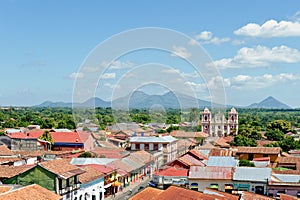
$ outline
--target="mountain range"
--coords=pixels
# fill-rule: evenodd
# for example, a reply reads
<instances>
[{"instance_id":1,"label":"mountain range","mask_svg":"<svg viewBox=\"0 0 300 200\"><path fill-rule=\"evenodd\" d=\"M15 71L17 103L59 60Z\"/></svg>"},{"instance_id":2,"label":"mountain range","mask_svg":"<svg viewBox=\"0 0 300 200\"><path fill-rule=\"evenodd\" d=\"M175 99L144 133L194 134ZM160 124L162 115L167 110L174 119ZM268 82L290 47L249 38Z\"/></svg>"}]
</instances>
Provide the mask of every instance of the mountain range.
<instances>
[{"instance_id":1,"label":"mountain range","mask_svg":"<svg viewBox=\"0 0 300 200\"><path fill-rule=\"evenodd\" d=\"M145 93L141 91L136 91L131 94L124 97L119 98L112 101L105 101L97 97L90 98L84 102L80 103L74 103L74 107L112 107L115 109L134 108L136 109L151 108L159 106L165 108L180 108L185 109L195 107L203 108L206 107L211 107L211 102L195 98L187 95L181 94L176 95L172 92L169 92L162 95L150 95ZM248 106L243 107L241 106L236 106L234 107L247 108L261 108L290 109L291 107L285 104L270 96L258 103L254 103ZM60 102L56 102L46 101L34 107L72 107L72 103ZM220 106L224 107L219 104L214 104L214 106ZM232 105L227 105L227 107L232 107Z\"/></svg>"}]
</instances>

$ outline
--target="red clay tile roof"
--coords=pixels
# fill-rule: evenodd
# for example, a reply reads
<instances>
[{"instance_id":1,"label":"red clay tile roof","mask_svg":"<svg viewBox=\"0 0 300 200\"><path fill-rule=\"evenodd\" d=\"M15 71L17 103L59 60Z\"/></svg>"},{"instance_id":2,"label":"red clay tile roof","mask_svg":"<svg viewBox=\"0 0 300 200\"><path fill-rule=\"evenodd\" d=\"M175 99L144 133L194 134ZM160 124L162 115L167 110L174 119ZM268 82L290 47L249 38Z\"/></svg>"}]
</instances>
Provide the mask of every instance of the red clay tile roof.
<instances>
[{"instance_id":1,"label":"red clay tile roof","mask_svg":"<svg viewBox=\"0 0 300 200\"><path fill-rule=\"evenodd\" d=\"M106 157L104 158L122 158L128 156L130 153L127 151L120 149L115 149L102 147L98 147L91 151L91 152L95 153L99 157L103 155L104 156Z\"/></svg>"},{"instance_id":2,"label":"red clay tile roof","mask_svg":"<svg viewBox=\"0 0 300 200\"><path fill-rule=\"evenodd\" d=\"M133 169L133 167L125 163L120 160L115 160L115 161L108 163L108 165L106 166L108 166L115 169L121 169L127 172L131 172Z\"/></svg>"},{"instance_id":3,"label":"red clay tile roof","mask_svg":"<svg viewBox=\"0 0 300 200\"><path fill-rule=\"evenodd\" d=\"M207 160L208 158L206 155L202 154L199 150L194 149L190 150L187 154L191 154L192 155L200 160Z\"/></svg>"},{"instance_id":4,"label":"red clay tile roof","mask_svg":"<svg viewBox=\"0 0 300 200\"><path fill-rule=\"evenodd\" d=\"M208 142L203 145L198 148L200 149L212 149L216 147L209 142Z\"/></svg>"},{"instance_id":5,"label":"red clay tile roof","mask_svg":"<svg viewBox=\"0 0 300 200\"><path fill-rule=\"evenodd\" d=\"M224 147L227 148L225 147L230 147L230 146L224 138L219 138L212 143L216 146Z\"/></svg>"},{"instance_id":6,"label":"red clay tile roof","mask_svg":"<svg viewBox=\"0 0 300 200\"><path fill-rule=\"evenodd\" d=\"M269 144L273 142L274 141L264 140L257 140L257 146L260 147L264 147L264 146Z\"/></svg>"},{"instance_id":7,"label":"red clay tile roof","mask_svg":"<svg viewBox=\"0 0 300 200\"><path fill-rule=\"evenodd\" d=\"M81 168L85 170L86 172L82 174L79 175L79 181L83 184L87 183L100 178L104 176L104 174L100 172L100 171L96 169L91 166L82 166Z\"/></svg>"},{"instance_id":8,"label":"red clay tile roof","mask_svg":"<svg viewBox=\"0 0 300 200\"><path fill-rule=\"evenodd\" d=\"M189 179L207 179L216 180L214 179L221 180L229 180L233 178L234 167L227 167L209 166L204 167L200 166L191 166L189 174Z\"/></svg>"},{"instance_id":9,"label":"red clay tile roof","mask_svg":"<svg viewBox=\"0 0 300 200\"><path fill-rule=\"evenodd\" d=\"M13 187L5 185L3 187L1 184L0 189L0 194L1 194L8 191L12 189Z\"/></svg>"},{"instance_id":10,"label":"red clay tile roof","mask_svg":"<svg viewBox=\"0 0 300 200\"><path fill-rule=\"evenodd\" d=\"M78 131L77 129L76 133L77 132L80 138L83 143L87 141L89 138L89 137L93 137L92 136L90 132L82 131Z\"/></svg>"},{"instance_id":11,"label":"red clay tile roof","mask_svg":"<svg viewBox=\"0 0 300 200\"><path fill-rule=\"evenodd\" d=\"M188 165L189 166L194 165L205 166L205 164L195 158L188 154L185 155L177 159L178 160Z\"/></svg>"},{"instance_id":12,"label":"red clay tile roof","mask_svg":"<svg viewBox=\"0 0 300 200\"><path fill-rule=\"evenodd\" d=\"M225 197L216 195L208 194L204 194L200 192L179 187L174 186L170 186L170 187L156 197L156 200L230 200L230 199Z\"/></svg>"},{"instance_id":13,"label":"red clay tile roof","mask_svg":"<svg viewBox=\"0 0 300 200\"><path fill-rule=\"evenodd\" d=\"M273 198L261 195L256 194L251 192L243 191L241 196L243 200L273 200Z\"/></svg>"},{"instance_id":14,"label":"red clay tile roof","mask_svg":"<svg viewBox=\"0 0 300 200\"><path fill-rule=\"evenodd\" d=\"M295 164L299 162L300 162L300 157L292 156L288 157L279 157L278 160L278 164Z\"/></svg>"},{"instance_id":15,"label":"red clay tile roof","mask_svg":"<svg viewBox=\"0 0 300 200\"><path fill-rule=\"evenodd\" d=\"M188 132L180 130L177 130L173 131L169 134L174 137L185 138L195 138L199 137L204 138L208 137L208 134L203 132Z\"/></svg>"},{"instance_id":16,"label":"red clay tile roof","mask_svg":"<svg viewBox=\"0 0 300 200\"><path fill-rule=\"evenodd\" d=\"M188 176L188 171L187 169L177 168L171 167L169 167L165 169L162 169L158 171L155 172L154 175L161 176Z\"/></svg>"},{"instance_id":17,"label":"red clay tile roof","mask_svg":"<svg viewBox=\"0 0 300 200\"><path fill-rule=\"evenodd\" d=\"M291 150L287 153L294 154L300 154L300 150Z\"/></svg>"},{"instance_id":18,"label":"red clay tile roof","mask_svg":"<svg viewBox=\"0 0 300 200\"><path fill-rule=\"evenodd\" d=\"M27 186L14 190L10 191L0 194L0 199L3 200L7 200L9 199L14 200L12 199L19 200L35 200L39 199L40 200L59 200L63 198L53 192L46 189L36 184L34 184L32 185Z\"/></svg>"},{"instance_id":19,"label":"red clay tile roof","mask_svg":"<svg viewBox=\"0 0 300 200\"><path fill-rule=\"evenodd\" d=\"M156 200L158 195L164 192L164 190L157 189L152 187L148 187L146 188L132 197L132 198L129 199L131 200Z\"/></svg>"},{"instance_id":20,"label":"red clay tile roof","mask_svg":"<svg viewBox=\"0 0 300 200\"><path fill-rule=\"evenodd\" d=\"M51 133L54 143L83 143L77 132L51 132Z\"/></svg>"},{"instance_id":21,"label":"red clay tile roof","mask_svg":"<svg viewBox=\"0 0 300 200\"><path fill-rule=\"evenodd\" d=\"M15 154L5 145L1 145L0 148L0 156L11 156Z\"/></svg>"},{"instance_id":22,"label":"red clay tile roof","mask_svg":"<svg viewBox=\"0 0 300 200\"><path fill-rule=\"evenodd\" d=\"M44 132L44 130L42 129L38 130L34 130L26 132L20 132L10 133L6 134L8 137L18 139L38 139Z\"/></svg>"},{"instance_id":23,"label":"red clay tile roof","mask_svg":"<svg viewBox=\"0 0 300 200\"><path fill-rule=\"evenodd\" d=\"M115 169L109 166L105 165L91 164L86 165L84 166L88 166L92 167L100 172L104 174L108 174L114 171Z\"/></svg>"},{"instance_id":24,"label":"red clay tile roof","mask_svg":"<svg viewBox=\"0 0 300 200\"><path fill-rule=\"evenodd\" d=\"M299 198L285 194L280 194L280 200L296 200Z\"/></svg>"},{"instance_id":25,"label":"red clay tile roof","mask_svg":"<svg viewBox=\"0 0 300 200\"><path fill-rule=\"evenodd\" d=\"M154 160L155 159L153 155L152 157L152 154L147 152L148 151L142 150L140 151L136 151L132 153L130 153L130 157L131 156L141 161L145 164L150 162Z\"/></svg>"},{"instance_id":26,"label":"red clay tile roof","mask_svg":"<svg viewBox=\"0 0 300 200\"><path fill-rule=\"evenodd\" d=\"M26 171L34 167L35 166L29 166L25 165L19 166L15 166L1 165L0 168L0 179L5 179L13 177Z\"/></svg>"},{"instance_id":27,"label":"red clay tile roof","mask_svg":"<svg viewBox=\"0 0 300 200\"><path fill-rule=\"evenodd\" d=\"M60 176L64 178L67 178L84 173L85 171L81 169L74 165L70 164L71 159L56 159L54 160L47 161L45 162L39 163L40 166L55 174Z\"/></svg>"},{"instance_id":28,"label":"red clay tile roof","mask_svg":"<svg viewBox=\"0 0 300 200\"><path fill-rule=\"evenodd\" d=\"M266 154L280 154L280 152L281 148L279 147L237 147L237 153L241 154L242 153L249 153Z\"/></svg>"}]
</instances>

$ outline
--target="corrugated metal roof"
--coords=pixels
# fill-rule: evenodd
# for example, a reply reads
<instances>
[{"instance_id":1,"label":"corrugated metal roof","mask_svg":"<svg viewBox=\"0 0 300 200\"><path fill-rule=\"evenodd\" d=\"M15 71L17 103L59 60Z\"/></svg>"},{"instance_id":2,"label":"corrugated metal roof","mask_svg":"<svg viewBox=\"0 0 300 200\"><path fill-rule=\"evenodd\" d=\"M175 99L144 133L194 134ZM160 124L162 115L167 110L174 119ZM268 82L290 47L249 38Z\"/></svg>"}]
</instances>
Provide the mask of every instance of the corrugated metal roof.
<instances>
[{"instance_id":1,"label":"corrugated metal roof","mask_svg":"<svg viewBox=\"0 0 300 200\"><path fill-rule=\"evenodd\" d=\"M224 156L210 156L208 159L207 166L217 166L232 167L236 167L238 164L238 159L237 161L234 157Z\"/></svg>"},{"instance_id":2,"label":"corrugated metal roof","mask_svg":"<svg viewBox=\"0 0 300 200\"><path fill-rule=\"evenodd\" d=\"M189 174L189 178L192 179L213 179L224 180L228 180L232 179L233 175L233 167L222 167L208 166L204 167L198 166L191 166Z\"/></svg>"},{"instance_id":3,"label":"corrugated metal roof","mask_svg":"<svg viewBox=\"0 0 300 200\"><path fill-rule=\"evenodd\" d=\"M273 176L274 176L283 182L294 183L299 183L300 179L300 175L296 175L284 174L273 174Z\"/></svg>"},{"instance_id":4,"label":"corrugated metal roof","mask_svg":"<svg viewBox=\"0 0 300 200\"><path fill-rule=\"evenodd\" d=\"M250 181L265 182L271 179L271 175L272 169L270 168L266 168L248 167L236 167L233 176L233 180L244 181Z\"/></svg>"},{"instance_id":5,"label":"corrugated metal roof","mask_svg":"<svg viewBox=\"0 0 300 200\"><path fill-rule=\"evenodd\" d=\"M244 153L249 153L266 154L279 154L281 149L280 147L238 147L237 153L241 154Z\"/></svg>"},{"instance_id":6,"label":"corrugated metal roof","mask_svg":"<svg viewBox=\"0 0 300 200\"><path fill-rule=\"evenodd\" d=\"M140 168L144 166L144 165L143 163L138 161L138 160L133 158L129 156L129 157L122 158L122 159L121 161L126 164L130 166L131 166L132 169L130 170L135 170Z\"/></svg>"},{"instance_id":7,"label":"corrugated metal roof","mask_svg":"<svg viewBox=\"0 0 300 200\"><path fill-rule=\"evenodd\" d=\"M74 165L83 165L92 164L107 165L107 164L116 160L118 159L108 158L74 158L71 160L71 164Z\"/></svg>"},{"instance_id":8,"label":"corrugated metal roof","mask_svg":"<svg viewBox=\"0 0 300 200\"><path fill-rule=\"evenodd\" d=\"M130 142L144 142L151 143L156 142L160 143L164 143L168 142L166 143L172 142L178 140L171 136L164 136L162 137L132 137L130 138Z\"/></svg>"}]
</instances>

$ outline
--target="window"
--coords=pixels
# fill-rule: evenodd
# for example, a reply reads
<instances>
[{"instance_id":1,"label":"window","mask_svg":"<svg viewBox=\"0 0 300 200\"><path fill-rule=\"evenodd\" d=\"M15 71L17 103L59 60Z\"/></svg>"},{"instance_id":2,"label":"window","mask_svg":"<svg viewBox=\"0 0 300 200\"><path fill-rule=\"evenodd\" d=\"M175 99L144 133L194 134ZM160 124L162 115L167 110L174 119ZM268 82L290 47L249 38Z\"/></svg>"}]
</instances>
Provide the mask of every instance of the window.
<instances>
[{"instance_id":1,"label":"window","mask_svg":"<svg viewBox=\"0 0 300 200\"><path fill-rule=\"evenodd\" d=\"M211 185L210 183L210 188L213 189L218 190L219 186L217 183L212 183Z\"/></svg>"},{"instance_id":2,"label":"window","mask_svg":"<svg viewBox=\"0 0 300 200\"><path fill-rule=\"evenodd\" d=\"M136 144L136 149L139 150L140 148L140 144Z\"/></svg>"},{"instance_id":3,"label":"window","mask_svg":"<svg viewBox=\"0 0 300 200\"><path fill-rule=\"evenodd\" d=\"M74 183L77 184L79 183L78 176L76 176L78 175L74 176Z\"/></svg>"},{"instance_id":4,"label":"window","mask_svg":"<svg viewBox=\"0 0 300 200\"><path fill-rule=\"evenodd\" d=\"M192 190L198 191L198 183L191 183L190 188Z\"/></svg>"},{"instance_id":5,"label":"window","mask_svg":"<svg viewBox=\"0 0 300 200\"><path fill-rule=\"evenodd\" d=\"M146 143L144 148L145 150L149 150L149 144Z\"/></svg>"},{"instance_id":6,"label":"window","mask_svg":"<svg viewBox=\"0 0 300 200\"><path fill-rule=\"evenodd\" d=\"M156 143L154 143L154 148L153 146L154 150L158 150L158 144Z\"/></svg>"},{"instance_id":7,"label":"window","mask_svg":"<svg viewBox=\"0 0 300 200\"><path fill-rule=\"evenodd\" d=\"M69 186L73 186L74 184L74 177L70 177L72 178L69 178Z\"/></svg>"},{"instance_id":8,"label":"window","mask_svg":"<svg viewBox=\"0 0 300 200\"><path fill-rule=\"evenodd\" d=\"M264 193L264 186L256 186L255 188L255 192L256 194L260 194L263 195Z\"/></svg>"}]
</instances>

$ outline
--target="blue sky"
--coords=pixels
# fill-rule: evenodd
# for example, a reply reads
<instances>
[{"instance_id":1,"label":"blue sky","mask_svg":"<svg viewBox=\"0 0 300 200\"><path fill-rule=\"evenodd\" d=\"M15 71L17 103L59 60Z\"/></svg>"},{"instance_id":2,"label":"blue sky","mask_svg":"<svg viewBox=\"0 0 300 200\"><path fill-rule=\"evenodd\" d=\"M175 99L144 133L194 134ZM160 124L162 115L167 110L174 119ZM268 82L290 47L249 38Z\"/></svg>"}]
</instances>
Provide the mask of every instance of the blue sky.
<instances>
[{"instance_id":1,"label":"blue sky","mask_svg":"<svg viewBox=\"0 0 300 200\"><path fill-rule=\"evenodd\" d=\"M68 102L72 100L75 78L80 79L83 75L80 70L91 51L99 44L113 35L130 29L146 27L158 27L170 29L183 33L192 38L190 45L195 41L201 44L211 58L214 65L219 71L225 87L227 103L235 105L246 105L260 101L270 95L293 107L300 107L299 95L300 87L300 2L291 0L283 1L252 1L174 1L169 0L165 1L41 1L1 0L0 5L0 50L1 56L0 63L2 74L0 81L0 105L35 105L47 100ZM146 50L141 52L134 52L121 57L113 63L100 80L95 95L107 100L112 98L112 92L117 86L118 81L136 65L153 62L171 66L179 74L186 78L184 83L196 92L198 97L202 99L208 99L207 90L203 89L209 83L205 83L197 76L193 76L193 69L180 59L174 57L172 53ZM185 58L187 52L174 43L174 50L177 55ZM149 93L155 93L156 89L145 87Z\"/></svg>"}]
</instances>

